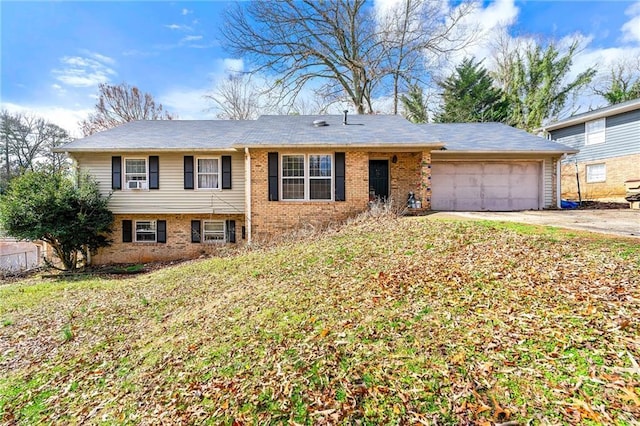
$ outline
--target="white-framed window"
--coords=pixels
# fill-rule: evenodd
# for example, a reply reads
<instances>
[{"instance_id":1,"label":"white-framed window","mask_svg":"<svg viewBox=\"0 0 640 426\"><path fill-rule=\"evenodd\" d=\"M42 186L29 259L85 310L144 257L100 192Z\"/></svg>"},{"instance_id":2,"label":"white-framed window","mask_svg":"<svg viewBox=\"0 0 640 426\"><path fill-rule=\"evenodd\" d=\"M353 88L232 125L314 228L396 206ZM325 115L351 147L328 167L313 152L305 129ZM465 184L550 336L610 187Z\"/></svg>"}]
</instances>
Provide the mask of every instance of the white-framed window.
<instances>
[{"instance_id":1,"label":"white-framed window","mask_svg":"<svg viewBox=\"0 0 640 426\"><path fill-rule=\"evenodd\" d=\"M157 242L157 228L156 221L135 221L135 242Z\"/></svg>"},{"instance_id":2,"label":"white-framed window","mask_svg":"<svg viewBox=\"0 0 640 426\"><path fill-rule=\"evenodd\" d=\"M197 189L220 189L220 158L197 158L196 173L197 171Z\"/></svg>"},{"instance_id":3,"label":"white-framed window","mask_svg":"<svg viewBox=\"0 0 640 426\"><path fill-rule=\"evenodd\" d=\"M309 155L309 199L314 200L332 200L332 155L322 154L324 155Z\"/></svg>"},{"instance_id":4,"label":"white-framed window","mask_svg":"<svg viewBox=\"0 0 640 426\"><path fill-rule=\"evenodd\" d=\"M602 119L593 120L585 123L585 145L591 145L595 144L604 143L605 141L606 119L602 117Z\"/></svg>"},{"instance_id":5,"label":"white-framed window","mask_svg":"<svg viewBox=\"0 0 640 426\"><path fill-rule=\"evenodd\" d=\"M586 166L586 179L587 183L591 183L604 182L606 181L606 163L600 163L598 164L592 164Z\"/></svg>"},{"instance_id":6,"label":"white-framed window","mask_svg":"<svg viewBox=\"0 0 640 426\"><path fill-rule=\"evenodd\" d=\"M283 154L281 162L281 191L283 200L332 200L333 176L333 156L330 154Z\"/></svg>"},{"instance_id":7,"label":"white-framed window","mask_svg":"<svg viewBox=\"0 0 640 426\"><path fill-rule=\"evenodd\" d=\"M203 229L202 236L202 242L207 243L221 243L225 242L225 221L212 221L206 220L202 222Z\"/></svg>"},{"instance_id":8,"label":"white-framed window","mask_svg":"<svg viewBox=\"0 0 640 426\"><path fill-rule=\"evenodd\" d=\"M128 190L137 189L148 189L147 181L148 177L147 160L146 158L125 158L124 162L125 164L125 183L124 188Z\"/></svg>"},{"instance_id":9,"label":"white-framed window","mask_svg":"<svg viewBox=\"0 0 640 426\"><path fill-rule=\"evenodd\" d=\"M282 200L305 200L305 155L282 155Z\"/></svg>"}]
</instances>

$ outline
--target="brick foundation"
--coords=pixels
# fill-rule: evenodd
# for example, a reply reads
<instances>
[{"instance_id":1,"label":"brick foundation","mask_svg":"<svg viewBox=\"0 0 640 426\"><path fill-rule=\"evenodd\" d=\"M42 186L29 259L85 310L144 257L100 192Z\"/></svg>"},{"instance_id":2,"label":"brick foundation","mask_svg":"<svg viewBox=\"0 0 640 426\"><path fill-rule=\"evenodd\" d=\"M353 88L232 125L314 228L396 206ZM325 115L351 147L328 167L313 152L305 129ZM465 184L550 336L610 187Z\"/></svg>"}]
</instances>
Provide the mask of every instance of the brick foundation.
<instances>
[{"instance_id":1,"label":"brick foundation","mask_svg":"<svg viewBox=\"0 0 640 426\"><path fill-rule=\"evenodd\" d=\"M624 182L627 180L640 179L640 154L634 155L607 159L599 161L592 161L584 163L578 163L578 169L580 184L581 195L583 200L601 200L625 202L625 187ZM562 197L565 199L578 200L578 194L576 176L576 169L574 163L562 164L562 175L561 179L562 189ZM585 165L606 163L606 182L586 183Z\"/></svg>"},{"instance_id":2,"label":"brick foundation","mask_svg":"<svg viewBox=\"0 0 640 426\"><path fill-rule=\"evenodd\" d=\"M92 257L92 264L96 265L112 263L145 263L155 261L181 260L199 257L205 255L214 255L228 244L222 243L191 243L191 220L236 220L236 244L244 243L242 236L242 227L245 226L244 215L198 215L194 214L184 215L132 215L120 214L115 217L112 236L113 244L109 247L101 249L97 254ZM122 220L166 220L167 234L167 243L160 243L133 242L127 243L122 242Z\"/></svg>"}]
</instances>

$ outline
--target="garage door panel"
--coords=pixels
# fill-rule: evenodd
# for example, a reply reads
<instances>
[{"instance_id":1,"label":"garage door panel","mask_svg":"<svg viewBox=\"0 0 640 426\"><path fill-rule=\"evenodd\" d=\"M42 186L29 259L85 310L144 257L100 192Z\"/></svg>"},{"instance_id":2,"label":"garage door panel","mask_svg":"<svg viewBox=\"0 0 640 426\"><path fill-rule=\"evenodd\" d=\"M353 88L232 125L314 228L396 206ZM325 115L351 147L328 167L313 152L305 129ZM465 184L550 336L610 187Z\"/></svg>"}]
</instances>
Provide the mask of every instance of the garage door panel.
<instances>
[{"instance_id":1,"label":"garage door panel","mask_svg":"<svg viewBox=\"0 0 640 426\"><path fill-rule=\"evenodd\" d=\"M500 211L540 209L540 200L541 168L539 162L488 162L484 163L450 162L451 163L432 163L432 210L461 210L476 211L489 210Z\"/></svg>"}]
</instances>

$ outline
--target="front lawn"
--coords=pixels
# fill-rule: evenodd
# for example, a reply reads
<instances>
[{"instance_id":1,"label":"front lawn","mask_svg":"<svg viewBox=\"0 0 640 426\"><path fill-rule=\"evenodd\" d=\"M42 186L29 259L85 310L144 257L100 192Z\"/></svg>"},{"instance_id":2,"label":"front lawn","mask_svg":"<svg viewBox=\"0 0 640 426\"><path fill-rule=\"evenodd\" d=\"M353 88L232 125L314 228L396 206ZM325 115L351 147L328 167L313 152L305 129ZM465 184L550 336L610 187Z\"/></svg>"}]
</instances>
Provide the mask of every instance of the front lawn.
<instances>
[{"instance_id":1,"label":"front lawn","mask_svg":"<svg viewBox=\"0 0 640 426\"><path fill-rule=\"evenodd\" d=\"M280 424L638 424L640 416L640 243L635 240L492 222L441 221L413 218L361 221L319 238L241 254L235 257L192 262L148 274L116 279L87 278L58 280L36 278L0 286L0 421L8 424L61 423L137 424L141 423Z\"/></svg>"}]
</instances>

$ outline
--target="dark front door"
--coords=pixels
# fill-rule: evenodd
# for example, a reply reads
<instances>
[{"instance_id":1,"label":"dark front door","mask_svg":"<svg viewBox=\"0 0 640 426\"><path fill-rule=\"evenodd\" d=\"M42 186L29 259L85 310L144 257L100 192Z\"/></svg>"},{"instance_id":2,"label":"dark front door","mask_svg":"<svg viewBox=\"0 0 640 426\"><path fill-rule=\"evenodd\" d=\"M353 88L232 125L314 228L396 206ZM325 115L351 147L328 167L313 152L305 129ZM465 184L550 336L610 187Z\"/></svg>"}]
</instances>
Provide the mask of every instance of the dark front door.
<instances>
[{"instance_id":1,"label":"dark front door","mask_svg":"<svg viewBox=\"0 0 640 426\"><path fill-rule=\"evenodd\" d=\"M369 197L371 201L378 199L385 200L389 197L389 165L388 160L369 160Z\"/></svg>"}]
</instances>

